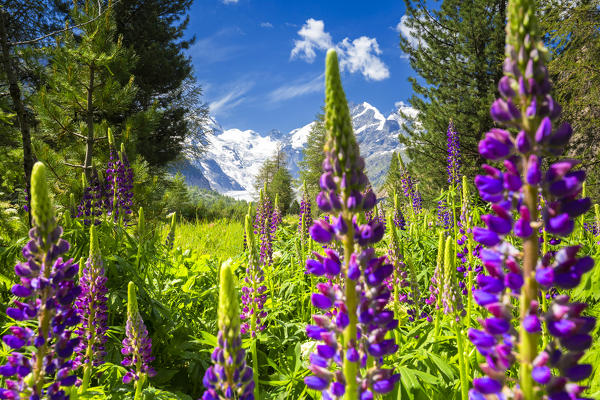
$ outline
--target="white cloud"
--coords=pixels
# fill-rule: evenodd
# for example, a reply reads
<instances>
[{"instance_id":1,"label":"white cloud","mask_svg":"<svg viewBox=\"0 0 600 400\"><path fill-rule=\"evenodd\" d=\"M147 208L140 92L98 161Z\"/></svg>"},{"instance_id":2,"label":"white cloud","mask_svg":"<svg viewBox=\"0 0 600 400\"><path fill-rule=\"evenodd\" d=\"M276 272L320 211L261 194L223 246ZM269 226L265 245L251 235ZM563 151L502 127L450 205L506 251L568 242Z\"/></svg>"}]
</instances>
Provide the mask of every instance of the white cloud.
<instances>
[{"instance_id":1,"label":"white cloud","mask_svg":"<svg viewBox=\"0 0 600 400\"><path fill-rule=\"evenodd\" d=\"M352 41L346 38L338 45L341 55L341 60L340 65L342 69L347 69L350 73L359 72L368 79L378 81L388 78L390 75L389 70L378 56L381 52L376 39L363 36Z\"/></svg>"},{"instance_id":2,"label":"white cloud","mask_svg":"<svg viewBox=\"0 0 600 400\"><path fill-rule=\"evenodd\" d=\"M334 46L330 34L324 31L324 22L310 17L298 32L302 39L294 41L294 47L291 52L291 58L299 57L305 59L307 62L312 63L316 56L315 49L322 50L326 50Z\"/></svg>"},{"instance_id":3,"label":"white cloud","mask_svg":"<svg viewBox=\"0 0 600 400\"><path fill-rule=\"evenodd\" d=\"M291 99L300 96L316 92L322 91L324 87L324 75L320 73L320 75L307 81L294 83L282 86L272 91L268 97L271 102L276 102Z\"/></svg>"},{"instance_id":4,"label":"white cloud","mask_svg":"<svg viewBox=\"0 0 600 400\"><path fill-rule=\"evenodd\" d=\"M324 30L324 21L311 18L310 17L298 32L301 39L294 41L294 47L291 52L291 59L298 57L312 63L316 56L316 50L326 51L330 48L335 48L338 53L340 61L340 68L348 71L352 73L360 72L366 79L379 81L388 78L390 75L389 70L385 64L379 57L381 51L376 39L363 36L353 40L345 38L336 45L333 42L330 34Z\"/></svg>"},{"instance_id":5,"label":"white cloud","mask_svg":"<svg viewBox=\"0 0 600 400\"><path fill-rule=\"evenodd\" d=\"M421 42L417 34L417 32L414 28L407 26L408 15L403 15L400 20L400 21L396 26L396 31L402 35L409 43L413 47L418 47Z\"/></svg>"},{"instance_id":6,"label":"white cloud","mask_svg":"<svg viewBox=\"0 0 600 400\"><path fill-rule=\"evenodd\" d=\"M273 27L272 23L268 22L262 22L260 25L261 27L266 28L273 28Z\"/></svg>"},{"instance_id":7,"label":"white cloud","mask_svg":"<svg viewBox=\"0 0 600 400\"><path fill-rule=\"evenodd\" d=\"M239 0L220 0L225 4L237 4Z\"/></svg>"},{"instance_id":8,"label":"white cloud","mask_svg":"<svg viewBox=\"0 0 600 400\"><path fill-rule=\"evenodd\" d=\"M216 116L221 115L225 115L232 109L239 105L246 99L245 94L254 86L254 82L244 81L233 86L233 88L216 100L209 103L209 108L211 115Z\"/></svg>"}]
</instances>

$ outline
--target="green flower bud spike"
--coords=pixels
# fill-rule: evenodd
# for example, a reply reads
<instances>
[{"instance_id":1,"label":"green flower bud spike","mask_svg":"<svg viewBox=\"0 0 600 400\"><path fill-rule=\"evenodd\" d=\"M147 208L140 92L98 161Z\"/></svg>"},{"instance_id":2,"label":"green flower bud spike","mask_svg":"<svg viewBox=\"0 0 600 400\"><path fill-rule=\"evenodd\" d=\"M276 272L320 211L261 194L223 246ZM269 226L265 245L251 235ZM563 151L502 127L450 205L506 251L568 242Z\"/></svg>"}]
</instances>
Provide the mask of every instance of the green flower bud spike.
<instances>
[{"instance_id":1,"label":"green flower bud spike","mask_svg":"<svg viewBox=\"0 0 600 400\"><path fill-rule=\"evenodd\" d=\"M144 211L143 207L139 207L138 218L138 222L137 231L138 235L140 238L144 236L145 228L145 222Z\"/></svg>"},{"instance_id":2,"label":"green flower bud spike","mask_svg":"<svg viewBox=\"0 0 600 400\"><path fill-rule=\"evenodd\" d=\"M239 308L231 260L229 260L222 265L220 273L219 305L218 308L218 328L224 333L224 338L228 341L232 341L240 336L240 325ZM235 354L229 355L225 349L225 358L231 357L235 358Z\"/></svg>"},{"instance_id":3,"label":"green flower bud spike","mask_svg":"<svg viewBox=\"0 0 600 400\"><path fill-rule=\"evenodd\" d=\"M39 229L44 246L44 250L48 250L47 246L52 242L51 236L53 232L57 227L53 206L49 195L47 183L47 174L45 164L38 162L33 166L31 182L31 196L32 216L34 221L34 225Z\"/></svg>"},{"instance_id":4,"label":"green flower bud spike","mask_svg":"<svg viewBox=\"0 0 600 400\"><path fill-rule=\"evenodd\" d=\"M109 146L114 147L115 143L114 136L113 136L111 128L108 128L107 134L108 138Z\"/></svg>"}]
</instances>

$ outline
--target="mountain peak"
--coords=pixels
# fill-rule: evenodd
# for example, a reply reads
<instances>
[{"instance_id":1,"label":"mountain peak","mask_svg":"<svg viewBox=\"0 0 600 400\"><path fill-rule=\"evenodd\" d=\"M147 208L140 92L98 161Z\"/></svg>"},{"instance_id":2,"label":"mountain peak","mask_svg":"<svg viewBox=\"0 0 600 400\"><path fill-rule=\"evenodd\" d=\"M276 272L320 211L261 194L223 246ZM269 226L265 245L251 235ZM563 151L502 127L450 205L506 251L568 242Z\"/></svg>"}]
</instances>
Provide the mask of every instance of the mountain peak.
<instances>
[{"instance_id":1,"label":"mountain peak","mask_svg":"<svg viewBox=\"0 0 600 400\"><path fill-rule=\"evenodd\" d=\"M263 163L280 147L287 156L289 170L294 178L298 178L299 164L303 157L303 150L315 121L286 133L274 129L266 133L261 133L251 130L230 129L224 130L212 116L210 122L214 132L203 159L189 159L189 171L182 170L191 185L200 181L197 176L199 171L205 178L203 182L208 182L208 188L239 199L253 200L256 194L253 187L255 177ZM403 133L401 127L404 121L397 111L386 118L376 107L366 102L357 104L353 103L349 104L353 127L362 155L365 159L369 178L375 186L381 184L393 152L402 150L397 137ZM410 115L411 108L402 103L404 113Z\"/></svg>"}]
</instances>

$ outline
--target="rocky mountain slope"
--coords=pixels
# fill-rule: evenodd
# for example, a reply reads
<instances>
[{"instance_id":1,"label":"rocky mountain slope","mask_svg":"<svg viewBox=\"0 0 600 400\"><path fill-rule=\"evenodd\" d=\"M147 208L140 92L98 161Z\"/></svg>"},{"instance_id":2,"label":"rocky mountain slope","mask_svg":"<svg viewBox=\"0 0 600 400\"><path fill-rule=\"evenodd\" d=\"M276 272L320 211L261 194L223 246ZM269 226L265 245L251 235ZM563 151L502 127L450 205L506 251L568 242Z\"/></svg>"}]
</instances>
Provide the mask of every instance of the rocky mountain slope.
<instances>
[{"instance_id":1,"label":"rocky mountain slope","mask_svg":"<svg viewBox=\"0 0 600 400\"><path fill-rule=\"evenodd\" d=\"M253 200L256 196L253 187L254 179L264 161L273 155L279 145L287 156L288 167L293 177L298 178L298 164L303 155L303 149L312 126L313 122L287 133L275 130L263 134L250 130L230 129L224 130L216 120L210 119L213 134L209 139L210 144L201 158L189 157L186 162L177 167L186 177L188 183L202 188L211 189L238 199ZM393 152L402 150L397 136L404 133L401 126L403 121L400 111L408 115L415 115L415 110L401 104L397 110L386 117L376 107L364 102L360 104L351 104L350 108L354 129L361 152L366 161L368 177L376 187L382 183Z\"/></svg>"}]
</instances>

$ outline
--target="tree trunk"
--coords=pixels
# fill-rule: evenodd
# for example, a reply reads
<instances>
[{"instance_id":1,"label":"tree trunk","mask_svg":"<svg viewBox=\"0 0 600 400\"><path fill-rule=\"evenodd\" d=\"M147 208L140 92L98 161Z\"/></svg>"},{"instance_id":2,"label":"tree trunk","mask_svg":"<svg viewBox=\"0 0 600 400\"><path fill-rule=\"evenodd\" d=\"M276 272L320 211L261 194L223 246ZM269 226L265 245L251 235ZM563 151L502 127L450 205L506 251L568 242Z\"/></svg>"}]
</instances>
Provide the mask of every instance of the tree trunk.
<instances>
[{"instance_id":1,"label":"tree trunk","mask_svg":"<svg viewBox=\"0 0 600 400\"><path fill-rule=\"evenodd\" d=\"M0 38L2 54L2 60L3 66L6 72L9 85L9 91L14 105L18 120L22 138L23 154L23 163L25 179L25 185L27 193L28 213L29 226L31 226L31 204L30 200L31 186L31 173L33 166L33 160L31 143L30 128L25 109L21 97L21 93L15 71L13 70L10 58L10 48L6 28L6 16L4 11L0 11Z\"/></svg>"},{"instance_id":2,"label":"tree trunk","mask_svg":"<svg viewBox=\"0 0 600 400\"><path fill-rule=\"evenodd\" d=\"M93 152L94 138L94 130L93 107L94 74L94 65L93 62L90 66L90 70L89 83L87 95L87 128L86 151L84 165L84 171L88 182L90 182L92 169L91 168Z\"/></svg>"}]
</instances>

